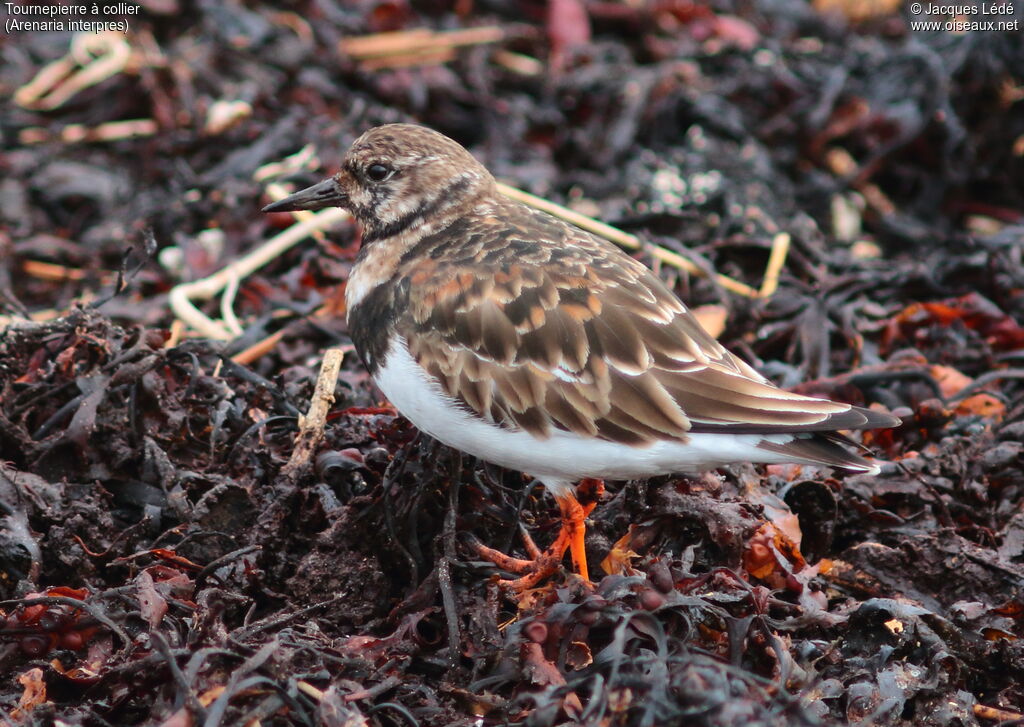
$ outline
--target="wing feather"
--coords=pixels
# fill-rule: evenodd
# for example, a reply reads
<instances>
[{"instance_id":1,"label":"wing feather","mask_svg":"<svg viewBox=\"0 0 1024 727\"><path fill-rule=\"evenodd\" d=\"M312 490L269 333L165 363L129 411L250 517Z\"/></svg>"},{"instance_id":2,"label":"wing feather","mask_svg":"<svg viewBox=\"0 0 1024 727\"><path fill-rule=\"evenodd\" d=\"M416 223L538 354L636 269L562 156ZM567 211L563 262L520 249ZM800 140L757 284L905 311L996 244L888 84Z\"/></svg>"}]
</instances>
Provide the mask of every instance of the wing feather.
<instances>
[{"instance_id":1,"label":"wing feather","mask_svg":"<svg viewBox=\"0 0 1024 727\"><path fill-rule=\"evenodd\" d=\"M540 213L510 202L500 210L503 225L490 220L466 236L472 249L461 249L458 234L440 241L423 267L413 259L401 273L410 277L409 309L398 325L414 357L440 384L444 390L480 417L506 427L523 429L542 438L559 429L639 446L663 439L686 440L689 431L765 432L813 432L873 425L880 421L849 405L794 394L777 388L706 333L682 302L648 269L607 242ZM539 230L534 237L523 242L528 230Z\"/></svg>"}]
</instances>

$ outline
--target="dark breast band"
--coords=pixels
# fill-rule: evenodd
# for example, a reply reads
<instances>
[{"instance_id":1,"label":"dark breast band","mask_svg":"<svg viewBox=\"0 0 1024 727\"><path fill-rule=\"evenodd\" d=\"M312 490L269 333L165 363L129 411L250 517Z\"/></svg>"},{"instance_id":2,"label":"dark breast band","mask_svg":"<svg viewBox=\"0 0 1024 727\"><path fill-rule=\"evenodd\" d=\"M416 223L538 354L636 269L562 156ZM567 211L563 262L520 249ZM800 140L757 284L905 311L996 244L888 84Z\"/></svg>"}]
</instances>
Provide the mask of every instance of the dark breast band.
<instances>
[{"instance_id":1,"label":"dark breast band","mask_svg":"<svg viewBox=\"0 0 1024 727\"><path fill-rule=\"evenodd\" d=\"M408 308L409 292L409 278L396 276L374 288L355 306L348 313L347 318L350 336L357 352L371 375L375 375L385 363L390 340L395 330L397 321Z\"/></svg>"}]
</instances>

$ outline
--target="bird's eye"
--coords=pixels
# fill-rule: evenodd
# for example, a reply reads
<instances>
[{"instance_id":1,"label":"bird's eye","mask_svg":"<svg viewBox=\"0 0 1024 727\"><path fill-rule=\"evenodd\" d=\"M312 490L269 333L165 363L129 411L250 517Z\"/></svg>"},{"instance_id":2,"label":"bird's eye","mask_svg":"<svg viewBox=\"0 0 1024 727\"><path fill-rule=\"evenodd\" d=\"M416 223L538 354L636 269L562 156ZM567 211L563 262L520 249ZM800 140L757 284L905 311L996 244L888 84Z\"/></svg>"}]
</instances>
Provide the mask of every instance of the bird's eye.
<instances>
[{"instance_id":1,"label":"bird's eye","mask_svg":"<svg viewBox=\"0 0 1024 727\"><path fill-rule=\"evenodd\" d=\"M387 179L393 174L393 170L382 164L376 163L369 165L366 169L366 177L373 182L381 182Z\"/></svg>"}]
</instances>

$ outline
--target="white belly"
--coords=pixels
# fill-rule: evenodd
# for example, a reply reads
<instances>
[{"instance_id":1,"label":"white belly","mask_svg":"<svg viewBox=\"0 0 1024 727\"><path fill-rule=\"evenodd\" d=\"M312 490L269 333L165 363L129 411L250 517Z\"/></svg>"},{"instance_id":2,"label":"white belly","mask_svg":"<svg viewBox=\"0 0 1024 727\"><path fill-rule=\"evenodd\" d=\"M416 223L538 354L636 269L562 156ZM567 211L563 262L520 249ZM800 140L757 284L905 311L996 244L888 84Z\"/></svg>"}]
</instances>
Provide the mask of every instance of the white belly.
<instances>
[{"instance_id":1,"label":"white belly","mask_svg":"<svg viewBox=\"0 0 1024 727\"><path fill-rule=\"evenodd\" d=\"M734 462L787 462L793 459L758 448L757 444L766 440L782 444L792 441L791 435L691 434L687 442L660 441L645 447L635 447L555 429L547 439L540 439L525 431L505 429L470 415L432 379L411 356L404 339L396 336L374 380L394 406L417 427L443 443L490 462L533 475L543 480L574 482L583 477L625 479L683 472L694 472Z\"/></svg>"}]
</instances>

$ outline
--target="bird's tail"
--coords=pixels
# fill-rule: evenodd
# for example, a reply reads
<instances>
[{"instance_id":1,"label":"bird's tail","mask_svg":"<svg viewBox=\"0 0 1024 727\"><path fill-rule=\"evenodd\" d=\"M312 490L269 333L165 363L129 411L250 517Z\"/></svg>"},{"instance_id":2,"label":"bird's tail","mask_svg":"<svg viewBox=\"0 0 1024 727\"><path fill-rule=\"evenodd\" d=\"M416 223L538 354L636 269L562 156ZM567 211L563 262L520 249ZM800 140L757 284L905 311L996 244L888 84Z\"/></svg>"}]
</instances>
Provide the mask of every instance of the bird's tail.
<instances>
[{"instance_id":1,"label":"bird's tail","mask_svg":"<svg viewBox=\"0 0 1024 727\"><path fill-rule=\"evenodd\" d=\"M835 467L854 472L878 474L880 467L877 462L870 461L848 450L848 446L865 453L869 450L843 435L833 432L796 433L789 442L781 443L764 440L757 445L760 449L780 454L793 461L802 463Z\"/></svg>"}]
</instances>

